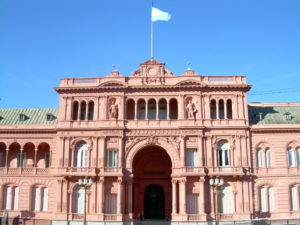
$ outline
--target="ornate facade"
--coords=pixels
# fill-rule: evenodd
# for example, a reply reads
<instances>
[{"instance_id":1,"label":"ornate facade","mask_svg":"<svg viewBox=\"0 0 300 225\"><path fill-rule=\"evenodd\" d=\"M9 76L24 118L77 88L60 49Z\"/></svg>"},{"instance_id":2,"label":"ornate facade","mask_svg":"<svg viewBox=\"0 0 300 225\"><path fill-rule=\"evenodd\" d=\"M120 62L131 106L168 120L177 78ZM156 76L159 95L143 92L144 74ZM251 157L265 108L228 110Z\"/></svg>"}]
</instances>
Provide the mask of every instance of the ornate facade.
<instances>
[{"instance_id":1,"label":"ornate facade","mask_svg":"<svg viewBox=\"0 0 300 225\"><path fill-rule=\"evenodd\" d=\"M120 75L118 71L114 71L106 77L62 79L59 87L55 88L60 97L59 109L0 109L0 209L11 217L43 219L59 224L75 223L85 219L100 224L110 221L118 222L139 219L162 219L170 221L246 221L270 218L300 218L300 103L247 103L247 93L251 87L244 76L214 76L196 75L194 71L189 69L183 75L177 76L165 68L165 64L152 59L141 64L139 69L128 77ZM79 178L90 180L90 186L84 190ZM223 185L216 187L211 181Z\"/></svg>"}]
</instances>

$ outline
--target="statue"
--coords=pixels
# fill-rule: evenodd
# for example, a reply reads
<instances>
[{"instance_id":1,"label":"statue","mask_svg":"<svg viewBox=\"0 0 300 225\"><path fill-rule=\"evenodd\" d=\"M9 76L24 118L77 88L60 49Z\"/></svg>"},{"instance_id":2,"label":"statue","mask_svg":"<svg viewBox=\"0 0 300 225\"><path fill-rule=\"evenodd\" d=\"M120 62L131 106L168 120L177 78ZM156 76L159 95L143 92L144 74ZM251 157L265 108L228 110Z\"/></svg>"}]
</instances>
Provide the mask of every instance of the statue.
<instances>
[{"instance_id":1,"label":"statue","mask_svg":"<svg viewBox=\"0 0 300 225\"><path fill-rule=\"evenodd\" d=\"M118 104L113 100L110 106L109 111L109 117L112 118L117 119L118 117Z\"/></svg>"},{"instance_id":2,"label":"statue","mask_svg":"<svg viewBox=\"0 0 300 225\"><path fill-rule=\"evenodd\" d=\"M189 100L189 101L186 107L187 114L187 118L189 119L193 119L195 118L195 114L197 110L195 104L191 101L193 100Z\"/></svg>"}]
</instances>

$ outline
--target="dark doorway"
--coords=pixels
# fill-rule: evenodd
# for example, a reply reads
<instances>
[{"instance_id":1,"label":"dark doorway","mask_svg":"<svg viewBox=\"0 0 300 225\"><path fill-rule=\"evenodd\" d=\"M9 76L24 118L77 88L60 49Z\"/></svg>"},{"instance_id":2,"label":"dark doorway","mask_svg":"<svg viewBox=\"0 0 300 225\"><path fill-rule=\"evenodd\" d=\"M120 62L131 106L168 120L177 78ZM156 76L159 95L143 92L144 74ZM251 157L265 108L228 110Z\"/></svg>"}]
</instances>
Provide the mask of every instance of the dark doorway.
<instances>
[{"instance_id":1,"label":"dark doorway","mask_svg":"<svg viewBox=\"0 0 300 225\"><path fill-rule=\"evenodd\" d=\"M159 185L148 185L146 188L144 195L144 218L147 219L164 219L165 215L165 199L163 190L161 186Z\"/></svg>"}]
</instances>

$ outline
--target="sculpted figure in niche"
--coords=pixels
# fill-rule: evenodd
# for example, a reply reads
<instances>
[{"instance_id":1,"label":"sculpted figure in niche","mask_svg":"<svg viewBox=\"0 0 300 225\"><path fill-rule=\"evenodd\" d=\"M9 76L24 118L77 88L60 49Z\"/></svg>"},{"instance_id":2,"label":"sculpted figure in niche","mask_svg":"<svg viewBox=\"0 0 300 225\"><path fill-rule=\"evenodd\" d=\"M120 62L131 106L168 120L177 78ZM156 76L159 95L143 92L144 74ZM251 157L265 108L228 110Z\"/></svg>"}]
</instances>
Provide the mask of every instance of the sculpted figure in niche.
<instances>
[{"instance_id":1,"label":"sculpted figure in niche","mask_svg":"<svg viewBox=\"0 0 300 225\"><path fill-rule=\"evenodd\" d=\"M193 119L195 118L195 114L197 111L195 104L193 103L191 99L187 102L189 103L186 105L187 117L189 119Z\"/></svg>"},{"instance_id":2,"label":"sculpted figure in niche","mask_svg":"<svg viewBox=\"0 0 300 225\"><path fill-rule=\"evenodd\" d=\"M114 99L111 103L109 110L109 118L116 119L118 118L118 105Z\"/></svg>"}]
</instances>

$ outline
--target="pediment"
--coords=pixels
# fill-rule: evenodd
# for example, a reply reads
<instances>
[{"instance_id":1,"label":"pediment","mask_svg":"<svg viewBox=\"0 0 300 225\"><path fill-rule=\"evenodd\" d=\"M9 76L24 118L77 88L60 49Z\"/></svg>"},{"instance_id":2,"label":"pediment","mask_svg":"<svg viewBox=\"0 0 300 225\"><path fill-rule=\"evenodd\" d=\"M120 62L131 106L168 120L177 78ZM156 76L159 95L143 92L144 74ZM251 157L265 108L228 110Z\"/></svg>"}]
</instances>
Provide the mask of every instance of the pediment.
<instances>
[{"instance_id":1,"label":"pediment","mask_svg":"<svg viewBox=\"0 0 300 225\"><path fill-rule=\"evenodd\" d=\"M150 78L160 77L173 76L173 73L165 68L165 63L159 62L159 61L154 59L150 59L145 62L140 64L140 69L132 73L131 76L138 77L152 77Z\"/></svg>"},{"instance_id":2,"label":"pediment","mask_svg":"<svg viewBox=\"0 0 300 225\"><path fill-rule=\"evenodd\" d=\"M184 86L197 85L201 85L201 84L198 80L194 80L190 79L188 80L184 80L177 83L176 86Z\"/></svg>"},{"instance_id":3,"label":"pediment","mask_svg":"<svg viewBox=\"0 0 300 225\"><path fill-rule=\"evenodd\" d=\"M98 86L107 87L123 87L124 85L122 82L118 81L108 81L106 82L101 84Z\"/></svg>"}]
</instances>

